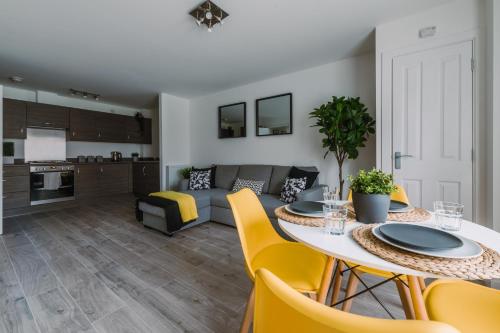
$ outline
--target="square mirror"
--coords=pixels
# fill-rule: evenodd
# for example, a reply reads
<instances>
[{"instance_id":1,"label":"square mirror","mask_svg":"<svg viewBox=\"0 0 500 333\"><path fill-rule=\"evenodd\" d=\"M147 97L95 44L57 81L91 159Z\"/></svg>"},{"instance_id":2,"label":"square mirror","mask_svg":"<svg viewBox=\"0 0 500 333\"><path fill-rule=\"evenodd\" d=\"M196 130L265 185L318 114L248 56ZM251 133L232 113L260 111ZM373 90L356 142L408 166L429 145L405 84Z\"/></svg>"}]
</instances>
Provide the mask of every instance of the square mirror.
<instances>
[{"instance_id":1,"label":"square mirror","mask_svg":"<svg viewBox=\"0 0 500 333\"><path fill-rule=\"evenodd\" d=\"M246 102L237 103L223 106L219 106L219 138L231 138L246 137Z\"/></svg>"},{"instance_id":2,"label":"square mirror","mask_svg":"<svg viewBox=\"0 0 500 333\"><path fill-rule=\"evenodd\" d=\"M292 134L292 93L288 93L259 99L256 100L256 136L262 136Z\"/></svg>"}]
</instances>

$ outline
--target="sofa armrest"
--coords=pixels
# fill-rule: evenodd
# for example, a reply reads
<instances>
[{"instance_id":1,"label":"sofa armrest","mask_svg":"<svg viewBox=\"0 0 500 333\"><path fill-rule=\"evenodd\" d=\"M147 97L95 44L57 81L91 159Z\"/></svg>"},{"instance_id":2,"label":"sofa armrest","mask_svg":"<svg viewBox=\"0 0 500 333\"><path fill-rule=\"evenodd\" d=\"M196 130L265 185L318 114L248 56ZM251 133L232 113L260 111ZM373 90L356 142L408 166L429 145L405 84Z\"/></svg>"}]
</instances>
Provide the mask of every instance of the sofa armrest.
<instances>
[{"instance_id":1,"label":"sofa armrest","mask_svg":"<svg viewBox=\"0 0 500 333\"><path fill-rule=\"evenodd\" d=\"M296 196L297 197L297 201L319 201L323 200L323 188L327 185L318 185L298 193Z\"/></svg>"}]
</instances>

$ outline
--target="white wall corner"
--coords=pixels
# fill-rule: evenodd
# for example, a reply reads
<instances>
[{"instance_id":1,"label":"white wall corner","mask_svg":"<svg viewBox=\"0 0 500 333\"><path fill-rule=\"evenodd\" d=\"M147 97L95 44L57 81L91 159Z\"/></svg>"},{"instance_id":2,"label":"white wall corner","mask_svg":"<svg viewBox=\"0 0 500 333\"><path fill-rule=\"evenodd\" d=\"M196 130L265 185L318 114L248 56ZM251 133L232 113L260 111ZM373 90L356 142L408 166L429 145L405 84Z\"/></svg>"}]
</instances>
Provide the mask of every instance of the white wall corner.
<instances>
[{"instance_id":1,"label":"white wall corner","mask_svg":"<svg viewBox=\"0 0 500 333\"><path fill-rule=\"evenodd\" d=\"M160 171L161 189L172 189L178 180L178 169L190 164L190 119L189 100L165 93L160 93L158 101L159 146L160 164Z\"/></svg>"}]
</instances>

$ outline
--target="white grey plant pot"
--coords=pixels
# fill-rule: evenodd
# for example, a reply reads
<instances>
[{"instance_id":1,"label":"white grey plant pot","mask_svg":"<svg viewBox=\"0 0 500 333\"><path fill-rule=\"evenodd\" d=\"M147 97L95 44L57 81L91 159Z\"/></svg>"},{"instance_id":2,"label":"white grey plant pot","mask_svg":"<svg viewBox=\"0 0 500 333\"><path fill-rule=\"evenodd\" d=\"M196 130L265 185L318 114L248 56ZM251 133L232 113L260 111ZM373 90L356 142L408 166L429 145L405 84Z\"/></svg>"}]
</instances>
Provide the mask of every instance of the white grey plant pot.
<instances>
[{"instance_id":1,"label":"white grey plant pot","mask_svg":"<svg viewBox=\"0 0 500 333\"><path fill-rule=\"evenodd\" d=\"M3 156L3 164L14 164L14 157L12 156Z\"/></svg>"},{"instance_id":2,"label":"white grey plant pot","mask_svg":"<svg viewBox=\"0 0 500 333\"><path fill-rule=\"evenodd\" d=\"M382 223L386 222L390 205L390 196L381 194L369 194L357 193L353 192L352 197L353 201L353 205L355 212L357 221L367 224L378 223Z\"/></svg>"},{"instance_id":3,"label":"white grey plant pot","mask_svg":"<svg viewBox=\"0 0 500 333\"><path fill-rule=\"evenodd\" d=\"M189 180L187 179L181 179L179 182L179 186L178 184L179 189L177 190L182 191L186 191L188 190Z\"/></svg>"}]
</instances>

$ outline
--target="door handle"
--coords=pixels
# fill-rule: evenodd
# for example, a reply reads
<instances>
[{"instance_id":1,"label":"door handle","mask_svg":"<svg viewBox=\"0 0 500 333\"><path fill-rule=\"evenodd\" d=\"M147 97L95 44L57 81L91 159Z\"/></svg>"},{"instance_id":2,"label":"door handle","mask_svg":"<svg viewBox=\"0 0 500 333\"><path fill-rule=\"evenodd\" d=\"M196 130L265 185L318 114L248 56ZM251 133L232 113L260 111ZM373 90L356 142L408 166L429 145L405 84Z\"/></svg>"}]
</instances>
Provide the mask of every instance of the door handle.
<instances>
[{"instance_id":1,"label":"door handle","mask_svg":"<svg viewBox=\"0 0 500 333\"><path fill-rule=\"evenodd\" d=\"M395 169L401 169L401 158L408 158L413 157L413 155L403 154L400 153L402 152L396 152L395 151L394 156Z\"/></svg>"},{"instance_id":2,"label":"door handle","mask_svg":"<svg viewBox=\"0 0 500 333\"><path fill-rule=\"evenodd\" d=\"M24 128L20 128L20 133L24 133Z\"/></svg>"}]
</instances>

